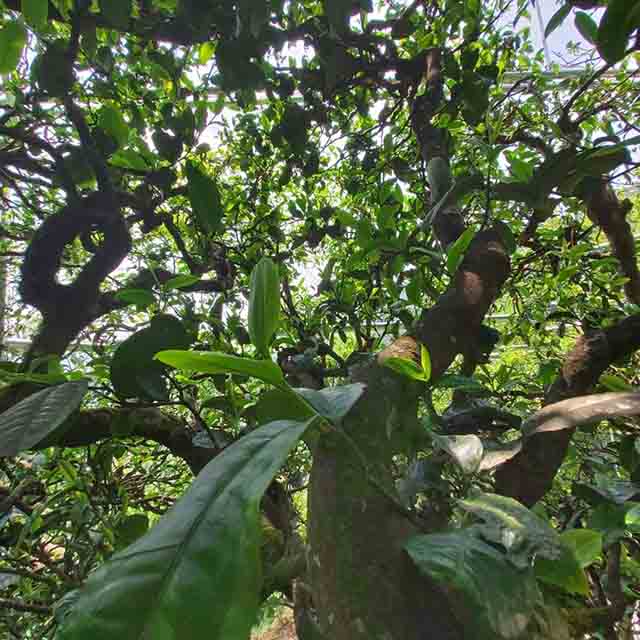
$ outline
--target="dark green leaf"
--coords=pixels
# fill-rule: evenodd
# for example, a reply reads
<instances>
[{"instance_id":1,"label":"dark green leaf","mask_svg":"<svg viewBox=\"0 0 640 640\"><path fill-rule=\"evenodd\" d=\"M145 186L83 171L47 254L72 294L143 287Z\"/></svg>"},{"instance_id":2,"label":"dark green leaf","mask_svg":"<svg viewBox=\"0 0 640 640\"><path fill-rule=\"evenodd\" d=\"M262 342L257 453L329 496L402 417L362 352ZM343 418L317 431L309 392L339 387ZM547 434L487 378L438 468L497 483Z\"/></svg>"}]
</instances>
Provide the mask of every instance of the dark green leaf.
<instances>
[{"instance_id":1,"label":"dark green leaf","mask_svg":"<svg viewBox=\"0 0 640 640\"><path fill-rule=\"evenodd\" d=\"M552 560L560 556L563 549L558 534L547 522L512 498L495 494L478 492L477 494L459 502L460 506L465 510L476 515L484 524L477 526L483 537L490 541L501 545L507 550L510 560L518 567L530 566L533 556L541 556Z\"/></svg>"},{"instance_id":2,"label":"dark green leaf","mask_svg":"<svg viewBox=\"0 0 640 640\"><path fill-rule=\"evenodd\" d=\"M597 38L598 26L590 15L584 12L580 11L575 14L575 26L582 36L590 43L595 44Z\"/></svg>"},{"instance_id":3,"label":"dark green leaf","mask_svg":"<svg viewBox=\"0 0 640 640\"><path fill-rule=\"evenodd\" d=\"M116 300L135 305L142 308L146 307L154 303L155 298L152 292L146 289L124 289L116 292L115 296Z\"/></svg>"},{"instance_id":4,"label":"dark green leaf","mask_svg":"<svg viewBox=\"0 0 640 640\"><path fill-rule=\"evenodd\" d=\"M307 430L309 423L281 421L265 425L228 447L202 470L190 489L149 533L116 555L89 578L59 631L59 640L114 640L154 639L173 640L208 637L229 640L247 640L260 600L261 575L260 562L261 531L259 506L262 495L293 447Z\"/></svg>"},{"instance_id":5,"label":"dark green leaf","mask_svg":"<svg viewBox=\"0 0 640 640\"><path fill-rule=\"evenodd\" d=\"M158 313L152 320L150 326L134 334L121 343L114 354L110 369L111 380L118 398L126 399L135 397L162 401L168 398L165 380L165 370L162 364L154 359L155 354L163 349L178 348L187 348L192 340L180 321L172 316Z\"/></svg>"},{"instance_id":6,"label":"dark green leaf","mask_svg":"<svg viewBox=\"0 0 640 640\"><path fill-rule=\"evenodd\" d=\"M252 342L260 354L267 355L269 346L279 324L280 308L280 286L278 266L270 259L265 257L255 266L251 274L250 285L250 295L248 317L249 334Z\"/></svg>"},{"instance_id":7,"label":"dark green leaf","mask_svg":"<svg viewBox=\"0 0 640 640\"><path fill-rule=\"evenodd\" d=\"M349 19L353 3L352 0L323 0L324 3L325 13L330 24L337 33L342 33L347 30L349 23Z\"/></svg>"},{"instance_id":8,"label":"dark green leaf","mask_svg":"<svg viewBox=\"0 0 640 640\"><path fill-rule=\"evenodd\" d=\"M554 30L558 28L569 14L571 10L571 4L567 2L552 16L547 25L544 34L546 39L552 34Z\"/></svg>"},{"instance_id":9,"label":"dark green leaf","mask_svg":"<svg viewBox=\"0 0 640 640\"><path fill-rule=\"evenodd\" d=\"M220 194L216 181L211 177L203 172L194 162L190 161L186 165L186 172L188 183L188 193L193 212L197 222L203 232L213 234L219 231L224 212Z\"/></svg>"},{"instance_id":10,"label":"dark green leaf","mask_svg":"<svg viewBox=\"0 0 640 640\"><path fill-rule=\"evenodd\" d=\"M26 22L36 29L41 29L46 25L48 18L48 0L21 0L21 8Z\"/></svg>"},{"instance_id":11,"label":"dark green leaf","mask_svg":"<svg viewBox=\"0 0 640 640\"><path fill-rule=\"evenodd\" d=\"M29 396L0 415L0 456L14 456L24 450L28 449L42 441L51 434L76 410L87 391L88 385L85 380L78 380L47 388Z\"/></svg>"},{"instance_id":12,"label":"dark green leaf","mask_svg":"<svg viewBox=\"0 0 640 640\"><path fill-rule=\"evenodd\" d=\"M305 421L316 415L314 410L310 407L308 403L289 391L285 391L280 389L270 389L261 395L255 406L255 411L257 420L260 425L277 420L286 420Z\"/></svg>"},{"instance_id":13,"label":"dark green leaf","mask_svg":"<svg viewBox=\"0 0 640 640\"><path fill-rule=\"evenodd\" d=\"M11 21L4 25L0 32L0 74L8 74L15 70L20 60L25 45L27 40L27 34L23 25L17 21Z\"/></svg>"},{"instance_id":14,"label":"dark green leaf","mask_svg":"<svg viewBox=\"0 0 640 640\"><path fill-rule=\"evenodd\" d=\"M74 80L73 71L67 52L66 42L59 40L48 45L44 53L40 55L35 59L33 67L36 80L41 89L50 95L56 97L64 97L70 90Z\"/></svg>"},{"instance_id":15,"label":"dark green leaf","mask_svg":"<svg viewBox=\"0 0 640 640\"><path fill-rule=\"evenodd\" d=\"M516 569L497 549L473 536L470 531L457 531L444 534L433 534L414 537L407 543L406 548L412 560L423 573L448 589L452 589L471 606L474 625L473 637L483 640L499 638L514 639L522 636L532 617L535 608L542 604L542 598L530 568Z\"/></svg>"},{"instance_id":16,"label":"dark green leaf","mask_svg":"<svg viewBox=\"0 0 640 640\"><path fill-rule=\"evenodd\" d=\"M236 374L252 376L282 389L289 389L279 366L270 360L254 360L247 358L243 358L219 352L207 352L168 350L159 352L156 356L157 360L176 368L202 373L221 374Z\"/></svg>"},{"instance_id":17,"label":"dark green leaf","mask_svg":"<svg viewBox=\"0 0 640 640\"><path fill-rule=\"evenodd\" d=\"M128 28L130 20L132 8L132 0L98 0L101 14L110 25L117 29L124 30Z\"/></svg>"},{"instance_id":18,"label":"dark green leaf","mask_svg":"<svg viewBox=\"0 0 640 640\"><path fill-rule=\"evenodd\" d=\"M638 26L632 18L634 12L640 4L638 0L610 0L600 22L597 33L597 44L599 52L608 63L615 63L621 60L625 54L629 37L634 29Z\"/></svg>"}]
</instances>

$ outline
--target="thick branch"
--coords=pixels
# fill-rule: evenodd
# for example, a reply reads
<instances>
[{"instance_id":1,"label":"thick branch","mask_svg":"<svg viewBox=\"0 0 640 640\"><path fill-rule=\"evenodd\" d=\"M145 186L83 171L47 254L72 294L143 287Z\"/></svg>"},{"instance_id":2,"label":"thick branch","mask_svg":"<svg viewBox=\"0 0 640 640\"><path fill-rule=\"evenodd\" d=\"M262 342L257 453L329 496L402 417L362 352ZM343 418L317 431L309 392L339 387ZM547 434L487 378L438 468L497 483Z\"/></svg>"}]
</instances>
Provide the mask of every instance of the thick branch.
<instances>
[{"instance_id":1,"label":"thick branch","mask_svg":"<svg viewBox=\"0 0 640 640\"><path fill-rule=\"evenodd\" d=\"M564 399L585 395L596 383L603 372L615 361L631 354L640 347L640 314L636 314L611 327L580 338L571 352L566 356L560 377L556 381L545 398L545 404L551 404ZM504 464L496 473L496 493L513 497L530 507L548 492L565 457L574 429L568 429L554 432L537 434L528 439L526 445L519 454Z\"/></svg>"}]
</instances>

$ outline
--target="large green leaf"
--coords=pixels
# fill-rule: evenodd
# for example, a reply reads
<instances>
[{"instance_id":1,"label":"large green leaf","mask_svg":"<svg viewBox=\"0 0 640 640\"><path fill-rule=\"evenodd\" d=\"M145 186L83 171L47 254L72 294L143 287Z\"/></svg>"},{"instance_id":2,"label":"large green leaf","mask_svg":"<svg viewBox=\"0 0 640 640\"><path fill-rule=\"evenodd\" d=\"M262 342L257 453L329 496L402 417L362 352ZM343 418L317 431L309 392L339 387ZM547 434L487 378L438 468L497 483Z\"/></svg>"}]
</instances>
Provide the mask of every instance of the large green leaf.
<instances>
[{"instance_id":1,"label":"large green leaf","mask_svg":"<svg viewBox=\"0 0 640 640\"><path fill-rule=\"evenodd\" d=\"M601 556L603 547L603 537L601 532L596 531L589 529L571 529L561 533L560 538L573 552L580 566L584 568L594 563Z\"/></svg>"},{"instance_id":2,"label":"large green leaf","mask_svg":"<svg viewBox=\"0 0 640 640\"><path fill-rule=\"evenodd\" d=\"M188 161L185 168L188 184L188 195L196 221L204 233L215 234L220 228L220 224L224 214L220 193L216 181L204 172L194 162Z\"/></svg>"},{"instance_id":3,"label":"large green leaf","mask_svg":"<svg viewBox=\"0 0 640 640\"><path fill-rule=\"evenodd\" d=\"M90 577L58 632L57 640L178 640L204 638L224 640L247 640L258 607L261 584L260 546L261 536L259 506L262 495L293 447L303 435L310 423L280 421L265 425L230 446L203 469L189 490L149 533L115 556Z\"/></svg>"},{"instance_id":4,"label":"large green leaf","mask_svg":"<svg viewBox=\"0 0 640 640\"><path fill-rule=\"evenodd\" d=\"M204 352L173 350L157 352L156 359L173 367L196 372L216 374L235 374L252 376L285 390L289 388L278 365L270 360L253 360L219 352Z\"/></svg>"},{"instance_id":5,"label":"large green leaf","mask_svg":"<svg viewBox=\"0 0 640 640\"><path fill-rule=\"evenodd\" d=\"M162 401L168 399L164 373L166 368L153 358L158 351L170 348L187 348L191 342L191 338L180 321L175 317L164 314L159 314L152 319L150 326L134 334L121 343L114 354L110 369L110 376L116 393L122 400L135 397Z\"/></svg>"},{"instance_id":6,"label":"large green leaf","mask_svg":"<svg viewBox=\"0 0 640 640\"><path fill-rule=\"evenodd\" d=\"M495 494L478 492L474 495L458 503L465 510L472 513L483 521L483 525L476 525L483 536L489 541L502 545L509 554L509 559L518 567L530 566L533 556L541 556L552 560L562 555L563 547L558 534L545 520L512 498Z\"/></svg>"},{"instance_id":7,"label":"large green leaf","mask_svg":"<svg viewBox=\"0 0 640 640\"><path fill-rule=\"evenodd\" d=\"M444 586L457 592L472 609L471 616L474 624L473 638L490 639L500 638L513 639L521 637L533 616L534 609L542 605L542 598L530 568L516 569L500 551L479 539L468 530L414 537L407 543L406 548L413 561L422 572Z\"/></svg>"},{"instance_id":8,"label":"large green leaf","mask_svg":"<svg viewBox=\"0 0 640 640\"><path fill-rule=\"evenodd\" d=\"M332 422L337 423L348 414L351 409L364 393L366 386L362 383L354 383L347 385L341 385L334 387L329 387L319 391L311 389L305 388L296 389L296 393L300 395L308 401L318 413Z\"/></svg>"},{"instance_id":9,"label":"large green leaf","mask_svg":"<svg viewBox=\"0 0 640 640\"><path fill-rule=\"evenodd\" d=\"M640 0L610 0L599 24L597 35L597 44L599 52L608 63L616 63L624 57L629 37L634 29L638 27L637 18L637 12L640 5Z\"/></svg>"},{"instance_id":10,"label":"large green leaf","mask_svg":"<svg viewBox=\"0 0 640 640\"><path fill-rule=\"evenodd\" d=\"M265 257L260 260L251 273L248 324L251 341L261 354L267 355L269 345L279 325L280 307L280 287L278 266L270 259Z\"/></svg>"},{"instance_id":11,"label":"large green leaf","mask_svg":"<svg viewBox=\"0 0 640 640\"><path fill-rule=\"evenodd\" d=\"M46 25L48 18L48 8L49 0L21 0L21 8L26 22L36 29L41 29Z\"/></svg>"},{"instance_id":12,"label":"large green leaf","mask_svg":"<svg viewBox=\"0 0 640 640\"><path fill-rule=\"evenodd\" d=\"M132 7L132 0L98 0L101 14L112 27L123 30L128 27L131 15Z\"/></svg>"},{"instance_id":13,"label":"large green leaf","mask_svg":"<svg viewBox=\"0 0 640 640\"><path fill-rule=\"evenodd\" d=\"M43 440L65 421L79 405L87 390L88 385L85 380L78 380L47 388L29 396L0 415L0 456L12 456L35 445Z\"/></svg>"},{"instance_id":14,"label":"large green leaf","mask_svg":"<svg viewBox=\"0 0 640 640\"><path fill-rule=\"evenodd\" d=\"M575 593L585 595L589 595L589 586L586 575L578 560L574 551L568 544L563 543L561 547L561 552L557 557L552 560L544 557L537 557L535 563L535 577L543 582L562 588L571 593Z\"/></svg>"},{"instance_id":15,"label":"large green leaf","mask_svg":"<svg viewBox=\"0 0 640 640\"><path fill-rule=\"evenodd\" d=\"M11 72L15 69L19 62L27 39L26 31L23 25L17 21L10 21L0 31L0 74L6 74Z\"/></svg>"}]
</instances>

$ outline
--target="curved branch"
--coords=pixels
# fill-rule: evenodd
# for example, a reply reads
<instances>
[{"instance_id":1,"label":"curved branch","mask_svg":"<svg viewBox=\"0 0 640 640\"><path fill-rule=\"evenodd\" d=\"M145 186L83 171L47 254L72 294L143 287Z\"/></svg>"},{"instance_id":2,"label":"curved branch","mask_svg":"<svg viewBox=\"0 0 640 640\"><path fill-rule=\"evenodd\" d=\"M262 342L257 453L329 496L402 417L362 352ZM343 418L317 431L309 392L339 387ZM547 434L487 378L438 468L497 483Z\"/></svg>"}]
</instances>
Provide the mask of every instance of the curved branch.
<instances>
[{"instance_id":1,"label":"curved branch","mask_svg":"<svg viewBox=\"0 0 640 640\"><path fill-rule=\"evenodd\" d=\"M596 383L603 372L614 362L633 353L640 348L640 314L636 314L613 326L579 338L575 346L565 358L561 374L549 391L544 404L552 404L564 399L585 395ZM565 430L536 434L528 438L526 445L521 452L498 469L495 476L497 493L515 498L527 506L533 505L548 492L565 457L574 429Z\"/></svg>"}]
</instances>

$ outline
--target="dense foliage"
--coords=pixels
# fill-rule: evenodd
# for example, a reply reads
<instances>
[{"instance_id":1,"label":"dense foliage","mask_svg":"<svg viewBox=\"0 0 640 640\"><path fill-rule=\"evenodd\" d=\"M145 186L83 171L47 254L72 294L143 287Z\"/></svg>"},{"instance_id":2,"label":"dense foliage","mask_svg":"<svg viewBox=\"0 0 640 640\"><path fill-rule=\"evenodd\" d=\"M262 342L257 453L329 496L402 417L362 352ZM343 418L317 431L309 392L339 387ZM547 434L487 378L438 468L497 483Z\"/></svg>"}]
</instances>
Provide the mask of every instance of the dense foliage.
<instances>
[{"instance_id":1,"label":"dense foliage","mask_svg":"<svg viewBox=\"0 0 640 640\"><path fill-rule=\"evenodd\" d=\"M635 255L640 206L633 205L640 141L640 0L563 0L548 14L547 37L575 24L582 41L565 47L571 70L548 64L531 35L529 15L541 8L526 0L0 0L0 349L0 637L13 638L183 640L248 638L261 610L277 601L292 606L300 639L631 638L640 634L640 392L640 276Z\"/></svg>"}]
</instances>

